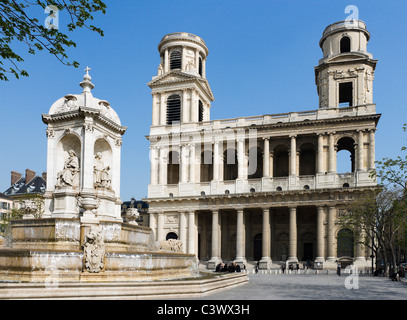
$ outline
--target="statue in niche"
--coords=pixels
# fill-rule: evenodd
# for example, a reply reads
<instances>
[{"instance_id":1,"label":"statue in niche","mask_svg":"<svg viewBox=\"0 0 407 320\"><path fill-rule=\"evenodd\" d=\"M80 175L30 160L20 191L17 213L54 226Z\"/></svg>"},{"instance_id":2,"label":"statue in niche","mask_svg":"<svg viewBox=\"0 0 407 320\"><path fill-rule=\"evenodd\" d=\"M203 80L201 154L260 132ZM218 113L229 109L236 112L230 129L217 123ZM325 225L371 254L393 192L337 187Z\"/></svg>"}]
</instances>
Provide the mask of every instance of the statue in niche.
<instances>
[{"instance_id":1,"label":"statue in niche","mask_svg":"<svg viewBox=\"0 0 407 320\"><path fill-rule=\"evenodd\" d=\"M102 160L102 153L98 152L95 156L94 173L94 187L97 188L104 188L111 189L111 185L110 166L105 166Z\"/></svg>"},{"instance_id":2,"label":"statue in niche","mask_svg":"<svg viewBox=\"0 0 407 320\"><path fill-rule=\"evenodd\" d=\"M162 64L159 64L157 74L159 76L163 74L164 72Z\"/></svg>"},{"instance_id":3,"label":"statue in niche","mask_svg":"<svg viewBox=\"0 0 407 320\"><path fill-rule=\"evenodd\" d=\"M99 273L104 267L105 245L104 243L102 229L98 226L92 226L89 231L85 237L84 242L84 248L85 270L91 273Z\"/></svg>"},{"instance_id":4,"label":"statue in niche","mask_svg":"<svg viewBox=\"0 0 407 320\"><path fill-rule=\"evenodd\" d=\"M68 151L69 156L68 158L65 162L64 165L64 169L57 174L57 182L56 187L70 186L73 187L77 186L78 184L79 162L79 160L76 154L73 150Z\"/></svg>"}]
</instances>

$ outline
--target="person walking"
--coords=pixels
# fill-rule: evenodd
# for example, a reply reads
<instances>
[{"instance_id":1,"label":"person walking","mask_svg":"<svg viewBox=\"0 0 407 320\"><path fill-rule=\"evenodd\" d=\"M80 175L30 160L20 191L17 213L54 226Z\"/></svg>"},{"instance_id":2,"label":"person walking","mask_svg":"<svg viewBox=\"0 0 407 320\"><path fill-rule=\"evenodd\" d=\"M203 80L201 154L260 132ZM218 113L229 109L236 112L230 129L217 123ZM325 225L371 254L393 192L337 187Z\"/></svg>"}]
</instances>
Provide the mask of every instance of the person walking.
<instances>
[{"instance_id":1,"label":"person walking","mask_svg":"<svg viewBox=\"0 0 407 320\"><path fill-rule=\"evenodd\" d=\"M341 276L341 266L340 262L338 262L337 267L337 275L340 276Z\"/></svg>"}]
</instances>

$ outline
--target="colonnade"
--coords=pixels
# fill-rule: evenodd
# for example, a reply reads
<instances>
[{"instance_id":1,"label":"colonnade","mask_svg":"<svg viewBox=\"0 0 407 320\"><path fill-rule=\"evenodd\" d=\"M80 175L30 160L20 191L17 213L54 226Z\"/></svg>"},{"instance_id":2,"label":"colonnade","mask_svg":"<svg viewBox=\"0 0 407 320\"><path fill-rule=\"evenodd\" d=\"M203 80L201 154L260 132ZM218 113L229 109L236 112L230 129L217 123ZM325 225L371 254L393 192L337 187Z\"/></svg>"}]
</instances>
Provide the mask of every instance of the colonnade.
<instances>
[{"instance_id":1,"label":"colonnade","mask_svg":"<svg viewBox=\"0 0 407 320\"><path fill-rule=\"evenodd\" d=\"M223 181L222 169L224 166L224 162L229 160L223 154L225 147L223 140L216 140L213 142L205 143L190 141L187 143L182 143L179 136L177 140L169 141L168 145L151 145L151 185L166 185L168 172L169 155L171 151L176 151L179 155L177 159L173 159L179 164L179 172L180 182L185 182L200 183L200 176L201 152L210 148L213 154L213 161L210 161L213 166L213 181ZM317 136L317 147L315 151L316 165L316 174L333 173L337 173L337 164L338 140L344 135L340 136L335 132L319 133ZM355 171L369 171L375 168L375 129L357 130L352 147L355 154ZM232 143L236 146L238 171L237 178L244 180L248 178L249 162L250 155L248 151L248 139L239 137ZM272 138L268 137L263 139L263 155L263 178L273 178L274 151L269 147L273 141L273 146L280 138ZM298 147L298 135L290 135L290 140L288 153L289 159L289 176L299 176L300 149ZM258 146L260 140L258 138L253 145Z\"/></svg>"}]
</instances>

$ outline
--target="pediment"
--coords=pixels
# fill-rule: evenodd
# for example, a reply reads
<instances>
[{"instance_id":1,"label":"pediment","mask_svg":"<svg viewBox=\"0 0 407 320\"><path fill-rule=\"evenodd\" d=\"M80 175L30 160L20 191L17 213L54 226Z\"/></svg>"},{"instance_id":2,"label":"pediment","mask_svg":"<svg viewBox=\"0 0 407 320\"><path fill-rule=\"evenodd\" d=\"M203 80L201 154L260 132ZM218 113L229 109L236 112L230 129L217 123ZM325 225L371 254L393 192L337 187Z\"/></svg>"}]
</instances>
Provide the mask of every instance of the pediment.
<instances>
[{"instance_id":1,"label":"pediment","mask_svg":"<svg viewBox=\"0 0 407 320\"><path fill-rule=\"evenodd\" d=\"M212 101L215 100L211 89L207 80L199 76L196 76L192 74L188 74L177 70L173 70L168 73L164 74L165 75L158 76L148 83L148 86L153 89L155 87L172 85L173 84L192 83L199 87L203 91L207 94L208 99Z\"/></svg>"},{"instance_id":2,"label":"pediment","mask_svg":"<svg viewBox=\"0 0 407 320\"><path fill-rule=\"evenodd\" d=\"M327 58L324 62L325 63L343 62L347 62L356 61L363 59L370 59L370 57L369 56L362 53L356 52L349 52L351 53L344 54L344 53Z\"/></svg>"},{"instance_id":3,"label":"pediment","mask_svg":"<svg viewBox=\"0 0 407 320\"><path fill-rule=\"evenodd\" d=\"M150 87L171 83L176 83L194 80L194 79L198 78L196 76L184 73L180 71L171 71L171 72L158 76L148 83Z\"/></svg>"}]
</instances>

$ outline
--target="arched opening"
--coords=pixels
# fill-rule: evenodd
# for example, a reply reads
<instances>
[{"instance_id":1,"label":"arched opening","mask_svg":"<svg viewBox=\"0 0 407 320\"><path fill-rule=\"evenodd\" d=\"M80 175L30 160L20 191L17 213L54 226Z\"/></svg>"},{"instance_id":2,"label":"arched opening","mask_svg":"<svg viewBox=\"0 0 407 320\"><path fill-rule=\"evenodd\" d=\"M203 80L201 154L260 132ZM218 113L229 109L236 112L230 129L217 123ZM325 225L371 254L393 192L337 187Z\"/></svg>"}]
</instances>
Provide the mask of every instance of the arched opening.
<instances>
[{"instance_id":1,"label":"arched opening","mask_svg":"<svg viewBox=\"0 0 407 320\"><path fill-rule=\"evenodd\" d=\"M352 138L348 137L344 137L340 139L339 140L337 146L338 146L337 150L337 172L342 173L351 172L355 172L355 148L354 146L355 142Z\"/></svg>"},{"instance_id":2,"label":"arched opening","mask_svg":"<svg viewBox=\"0 0 407 320\"><path fill-rule=\"evenodd\" d=\"M289 173L289 158L288 147L286 146L279 146L274 149L274 164L273 168L274 168L273 176L276 177L288 177Z\"/></svg>"},{"instance_id":3,"label":"arched opening","mask_svg":"<svg viewBox=\"0 0 407 320\"><path fill-rule=\"evenodd\" d=\"M173 232L169 232L168 234L167 232L166 239L167 241L171 239L177 240L178 239L178 235L177 234Z\"/></svg>"},{"instance_id":4,"label":"arched opening","mask_svg":"<svg viewBox=\"0 0 407 320\"><path fill-rule=\"evenodd\" d=\"M97 188L107 188L107 189L111 188L113 168L113 159L112 150L108 142L104 138L100 138L95 141L94 148L94 187Z\"/></svg>"},{"instance_id":5,"label":"arched opening","mask_svg":"<svg viewBox=\"0 0 407 320\"><path fill-rule=\"evenodd\" d=\"M353 106L353 83L351 82L342 82L344 83L339 83L339 107L349 107Z\"/></svg>"},{"instance_id":6,"label":"arched opening","mask_svg":"<svg viewBox=\"0 0 407 320\"><path fill-rule=\"evenodd\" d=\"M253 257L254 261L257 261L261 260L262 256L262 233L258 234L254 237L253 246Z\"/></svg>"},{"instance_id":7,"label":"arched opening","mask_svg":"<svg viewBox=\"0 0 407 320\"><path fill-rule=\"evenodd\" d=\"M169 96L167 100L167 124L169 125L175 123L179 123L181 119L181 99L179 95L175 94L170 96Z\"/></svg>"},{"instance_id":8,"label":"arched opening","mask_svg":"<svg viewBox=\"0 0 407 320\"><path fill-rule=\"evenodd\" d=\"M238 175L238 162L236 149L227 149L224 153L224 180L233 180L237 179Z\"/></svg>"},{"instance_id":9,"label":"arched opening","mask_svg":"<svg viewBox=\"0 0 407 320\"><path fill-rule=\"evenodd\" d=\"M198 113L198 121L201 122L203 121L204 115L204 111L203 104L201 100L199 100Z\"/></svg>"},{"instance_id":10,"label":"arched opening","mask_svg":"<svg viewBox=\"0 0 407 320\"><path fill-rule=\"evenodd\" d=\"M170 56L170 70L179 69L183 68L182 67L182 55L181 51L177 50L176 50L172 52Z\"/></svg>"},{"instance_id":11,"label":"arched opening","mask_svg":"<svg viewBox=\"0 0 407 320\"><path fill-rule=\"evenodd\" d=\"M68 185L75 188L80 186L81 157L81 142L78 136L68 133L62 137L58 144L57 151L58 157L53 161L56 161L56 174L54 184L58 186Z\"/></svg>"},{"instance_id":12,"label":"arched opening","mask_svg":"<svg viewBox=\"0 0 407 320\"><path fill-rule=\"evenodd\" d=\"M250 149L249 150L248 173L248 178L251 179L255 179L262 178L263 174L263 151L260 147L255 147Z\"/></svg>"},{"instance_id":13,"label":"arched opening","mask_svg":"<svg viewBox=\"0 0 407 320\"><path fill-rule=\"evenodd\" d=\"M310 143L306 143L308 144L303 144L300 149L299 171L300 176L311 175L315 175L316 173L316 154L314 145Z\"/></svg>"},{"instance_id":14,"label":"arched opening","mask_svg":"<svg viewBox=\"0 0 407 320\"><path fill-rule=\"evenodd\" d=\"M349 37L345 36L341 38L340 45L340 53L350 52L351 50L351 41Z\"/></svg>"},{"instance_id":15,"label":"arched opening","mask_svg":"<svg viewBox=\"0 0 407 320\"><path fill-rule=\"evenodd\" d=\"M208 182L212 180L213 180L213 152L210 150L206 150L201 153L201 160L200 177L200 181L203 182Z\"/></svg>"},{"instance_id":16,"label":"arched opening","mask_svg":"<svg viewBox=\"0 0 407 320\"><path fill-rule=\"evenodd\" d=\"M178 184L179 182L179 153L176 151L171 151L168 156L167 173L167 184Z\"/></svg>"},{"instance_id":17,"label":"arched opening","mask_svg":"<svg viewBox=\"0 0 407 320\"><path fill-rule=\"evenodd\" d=\"M343 229L338 232L337 239L337 258L346 256L349 257L353 257L354 255L354 238L353 233L351 230L347 229Z\"/></svg>"}]
</instances>

